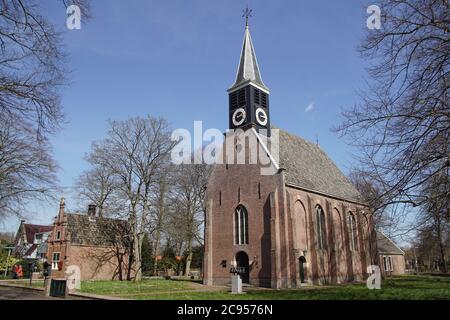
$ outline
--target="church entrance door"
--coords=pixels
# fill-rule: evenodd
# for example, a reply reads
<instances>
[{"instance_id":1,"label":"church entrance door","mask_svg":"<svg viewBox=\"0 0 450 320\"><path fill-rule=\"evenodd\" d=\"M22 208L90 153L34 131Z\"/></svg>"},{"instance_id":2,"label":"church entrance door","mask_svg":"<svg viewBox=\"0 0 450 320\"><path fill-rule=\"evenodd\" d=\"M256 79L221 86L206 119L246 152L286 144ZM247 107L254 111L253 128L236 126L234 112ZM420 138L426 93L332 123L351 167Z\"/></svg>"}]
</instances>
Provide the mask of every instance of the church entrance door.
<instances>
[{"instance_id":1,"label":"church entrance door","mask_svg":"<svg viewBox=\"0 0 450 320\"><path fill-rule=\"evenodd\" d=\"M301 256L299 259L299 265L300 281L301 283L305 283L305 266L306 260L304 256Z\"/></svg>"},{"instance_id":2,"label":"church entrance door","mask_svg":"<svg viewBox=\"0 0 450 320\"><path fill-rule=\"evenodd\" d=\"M243 251L239 251L236 255L236 257L237 267L241 269L243 271L240 274L242 278L242 282L245 283L249 283L249 258L247 254Z\"/></svg>"}]
</instances>

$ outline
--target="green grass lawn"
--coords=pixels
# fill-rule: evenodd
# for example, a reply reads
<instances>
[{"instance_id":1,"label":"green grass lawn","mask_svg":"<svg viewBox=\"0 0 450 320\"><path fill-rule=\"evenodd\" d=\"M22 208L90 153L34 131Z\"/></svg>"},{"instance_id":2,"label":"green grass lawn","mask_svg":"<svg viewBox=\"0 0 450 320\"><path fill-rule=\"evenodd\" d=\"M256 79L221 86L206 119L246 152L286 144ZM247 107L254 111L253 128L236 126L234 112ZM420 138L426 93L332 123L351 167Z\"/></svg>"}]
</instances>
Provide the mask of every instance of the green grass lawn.
<instances>
[{"instance_id":1,"label":"green grass lawn","mask_svg":"<svg viewBox=\"0 0 450 320\"><path fill-rule=\"evenodd\" d=\"M438 276L415 276L409 275L392 278L382 281L381 290L368 290L365 284L352 284L336 286L318 286L295 289L270 290L266 289L251 289L246 294L238 295L231 295L227 289L205 292L209 287L193 287L189 281L161 280L157 279L144 280L140 283L112 281L83 281L82 286L82 292L119 296L131 299L186 300L204 299L209 300L221 299L254 300L274 299L287 300L315 300L319 299L332 300L341 299L346 300L359 299L363 300L372 299L450 299L450 277Z\"/></svg>"},{"instance_id":2,"label":"green grass lawn","mask_svg":"<svg viewBox=\"0 0 450 320\"><path fill-rule=\"evenodd\" d=\"M188 281L180 281L157 279L152 279L148 280L143 280L139 282L119 281L83 281L81 287L81 292L97 294L127 296L133 294L135 294L165 292L170 292L190 289Z\"/></svg>"}]
</instances>

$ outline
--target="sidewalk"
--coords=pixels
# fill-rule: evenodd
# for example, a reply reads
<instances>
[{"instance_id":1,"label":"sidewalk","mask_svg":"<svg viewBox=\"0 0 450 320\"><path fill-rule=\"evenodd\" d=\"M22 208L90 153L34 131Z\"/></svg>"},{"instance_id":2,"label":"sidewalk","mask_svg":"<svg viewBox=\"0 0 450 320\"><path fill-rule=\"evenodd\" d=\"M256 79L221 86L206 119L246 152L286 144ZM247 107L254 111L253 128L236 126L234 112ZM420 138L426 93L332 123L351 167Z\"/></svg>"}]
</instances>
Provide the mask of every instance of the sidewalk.
<instances>
[{"instance_id":1,"label":"sidewalk","mask_svg":"<svg viewBox=\"0 0 450 320\"><path fill-rule=\"evenodd\" d=\"M61 300L63 299L52 297L48 297L43 294L42 290L28 290L31 288L20 288L12 286L4 286L0 284L0 300Z\"/></svg>"},{"instance_id":2,"label":"sidewalk","mask_svg":"<svg viewBox=\"0 0 450 320\"><path fill-rule=\"evenodd\" d=\"M27 280L0 280L0 300L11 299L34 300L64 300L63 298L49 297L44 294L44 288L40 287L30 287ZM128 300L124 298L108 296L84 293L77 292L69 293L66 299L73 300ZM22 284L16 283L18 282L25 282Z\"/></svg>"}]
</instances>

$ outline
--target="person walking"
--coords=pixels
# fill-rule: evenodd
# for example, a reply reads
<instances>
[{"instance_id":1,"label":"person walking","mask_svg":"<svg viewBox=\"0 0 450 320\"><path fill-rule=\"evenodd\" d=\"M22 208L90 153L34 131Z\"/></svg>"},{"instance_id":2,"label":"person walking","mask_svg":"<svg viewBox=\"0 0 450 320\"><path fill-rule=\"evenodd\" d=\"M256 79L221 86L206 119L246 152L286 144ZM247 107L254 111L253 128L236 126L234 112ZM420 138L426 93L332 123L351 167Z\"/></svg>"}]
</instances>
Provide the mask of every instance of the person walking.
<instances>
[{"instance_id":1,"label":"person walking","mask_svg":"<svg viewBox=\"0 0 450 320\"><path fill-rule=\"evenodd\" d=\"M13 279L18 279L18 265L16 264L14 264L12 268Z\"/></svg>"},{"instance_id":2,"label":"person walking","mask_svg":"<svg viewBox=\"0 0 450 320\"><path fill-rule=\"evenodd\" d=\"M17 273L17 277L18 279L22 279L23 277L23 270L21 265L18 265Z\"/></svg>"}]
</instances>

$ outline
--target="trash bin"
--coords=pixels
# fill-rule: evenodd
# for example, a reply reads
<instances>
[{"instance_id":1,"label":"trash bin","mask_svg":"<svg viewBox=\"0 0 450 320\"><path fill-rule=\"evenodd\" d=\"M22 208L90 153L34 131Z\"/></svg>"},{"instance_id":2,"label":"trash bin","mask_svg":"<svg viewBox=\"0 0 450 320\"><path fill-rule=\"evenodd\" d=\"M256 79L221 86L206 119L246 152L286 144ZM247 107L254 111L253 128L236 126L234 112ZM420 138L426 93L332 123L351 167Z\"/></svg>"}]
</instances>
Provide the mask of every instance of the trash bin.
<instances>
[{"instance_id":1,"label":"trash bin","mask_svg":"<svg viewBox=\"0 0 450 320\"><path fill-rule=\"evenodd\" d=\"M51 279L50 290L50 296L55 297L65 298L66 296L66 280L64 279Z\"/></svg>"}]
</instances>

